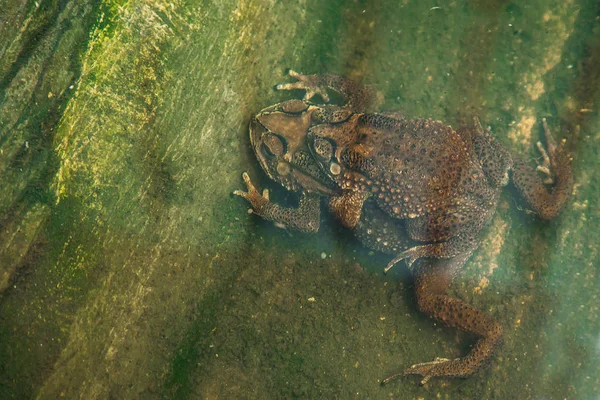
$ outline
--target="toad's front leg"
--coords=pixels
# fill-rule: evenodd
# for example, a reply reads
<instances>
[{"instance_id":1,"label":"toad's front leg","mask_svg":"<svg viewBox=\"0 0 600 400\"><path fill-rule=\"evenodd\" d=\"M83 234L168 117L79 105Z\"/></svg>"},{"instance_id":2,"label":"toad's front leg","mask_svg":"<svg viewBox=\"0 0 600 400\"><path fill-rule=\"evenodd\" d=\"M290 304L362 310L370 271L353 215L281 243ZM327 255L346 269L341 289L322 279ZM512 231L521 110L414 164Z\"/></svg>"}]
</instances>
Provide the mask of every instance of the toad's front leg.
<instances>
[{"instance_id":1,"label":"toad's front leg","mask_svg":"<svg viewBox=\"0 0 600 400\"><path fill-rule=\"evenodd\" d=\"M512 182L535 212L543 219L552 219L560 213L569 200L573 186L573 178L571 165L572 161L571 155L566 151L566 143L563 139L558 145L552 136L545 119L542 119L547 146L545 150L542 144L538 141L537 146L542 155L543 162L535 169L522 159L515 157L512 173ZM545 179L540 179L538 171L545 175Z\"/></svg>"},{"instance_id":2,"label":"toad's front leg","mask_svg":"<svg viewBox=\"0 0 600 400\"><path fill-rule=\"evenodd\" d=\"M304 100L309 101L316 95L320 95L324 102L328 103L330 100L327 88L337 92L343 96L345 103L343 107L351 110L355 112L363 112L375 109L382 99L378 92L370 87L340 76L331 74L317 75L304 75L290 69L288 73L291 77L295 78L298 82L278 84L276 90L305 90Z\"/></svg>"},{"instance_id":3,"label":"toad's front leg","mask_svg":"<svg viewBox=\"0 0 600 400\"><path fill-rule=\"evenodd\" d=\"M415 266L416 296L419 309L429 316L441 321L447 325L468 332L473 333L480 337L469 353L465 357L453 359L437 358L433 361L416 364L399 373L386 378L383 383L387 383L401 375L410 375L414 374L423 376L421 384L425 384L431 377L468 377L489 363L492 356L502 342L503 330L502 326L489 315L457 298L446 295L445 291L468 257L463 255L450 259L420 259Z\"/></svg>"},{"instance_id":4,"label":"toad's front leg","mask_svg":"<svg viewBox=\"0 0 600 400\"><path fill-rule=\"evenodd\" d=\"M302 193L298 208L290 208L282 207L270 201L268 190L265 189L261 195L252 183L247 173L245 171L242 176L247 187L247 192L240 190L233 191L234 194L244 198L250 202L252 207L251 211L265 219L272 221L278 226L303 232L318 232L320 225L320 198L318 195Z\"/></svg>"}]
</instances>

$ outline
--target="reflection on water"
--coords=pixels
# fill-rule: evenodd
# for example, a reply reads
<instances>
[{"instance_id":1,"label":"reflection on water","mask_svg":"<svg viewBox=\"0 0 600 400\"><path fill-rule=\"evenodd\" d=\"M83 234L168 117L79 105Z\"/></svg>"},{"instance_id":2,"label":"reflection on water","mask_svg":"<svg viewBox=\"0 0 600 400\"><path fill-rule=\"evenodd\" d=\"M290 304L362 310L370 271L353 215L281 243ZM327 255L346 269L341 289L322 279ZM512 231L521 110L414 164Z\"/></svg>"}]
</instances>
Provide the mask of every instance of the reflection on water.
<instances>
[{"instance_id":1,"label":"reflection on water","mask_svg":"<svg viewBox=\"0 0 600 400\"><path fill-rule=\"evenodd\" d=\"M600 391L597 245L598 136L598 8L594 1L529 3L461 2L446 5L424 2L309 2L286 4L263 2L132 1L128 2L33 4L9 1L0 13L0 162L3 180L1 211L0 393L2 398L58 397L179 398L385 398L593 398ZM504 330L504 343L487 369L465 380L432 379L422 388L417 377L402 377L381 388L381 379L417 362L466 355L477 338L438 325L417 310L424 305L404 261L384 276L381 270L404 238L395 234L369 245L368 220L358 238L330 213L321 216L317 235L279 229L246 211L249 205L230 193L244 186L239 174L245 170L259 189L270 188L270 199L284 206L297 206L298 193L286 191L264 174L247 137L251 117L267 106L303 96L301 92L281 93L271 90L288 66L306 73L335 73L368 83L382 95L377 111L408 118L433 118L456 127L471 126L474 115L491 128L495 139L515 154L525 154L533 166L542 117L573 154L574 187L571 200L559 218L542 223L511 188L504 192L479 245L448 292L492 316ZM381 209L367 200L366 215L377 222ZM273 139L266 150L272 155L281 150ZM396 222L386 221L390 232L399 232ZM318 148L327 156L327 143Z\"/></svg>"}]
</instances>

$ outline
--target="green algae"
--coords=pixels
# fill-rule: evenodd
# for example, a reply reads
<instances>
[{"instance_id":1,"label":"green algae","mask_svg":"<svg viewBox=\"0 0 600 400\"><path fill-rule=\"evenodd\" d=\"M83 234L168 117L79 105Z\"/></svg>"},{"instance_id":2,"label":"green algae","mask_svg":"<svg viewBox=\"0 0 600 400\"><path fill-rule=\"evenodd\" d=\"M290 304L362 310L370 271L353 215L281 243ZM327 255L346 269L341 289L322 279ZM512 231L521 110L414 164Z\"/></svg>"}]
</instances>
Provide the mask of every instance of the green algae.
<instances>
[{"instance_id":1,"label":"green algae","mask_svg":"<svg viewBox=\"0 0 600 400\"><path fill-rule=\"evenodd\" d=\"M592 2L460 2L441 6L428 2L307 2L289 5L273 1L107 1L97 7L58 1L39 12L33 5L4 7L1 16L18 22L0 32L10 38L2 58L2 165L2 260L8 259L0 308L1 397L5 398L350 398L588 398L599 390L597 353L598 317L597 227L599 129L597 76L592 66L600 53L593 39L600 29ZM261 174L247 143L247 121L256 110L291 96L272 91L287 66L305 72L334 72L365 80L385 94L384 110L401 110L405 115L435 117L456 125L478 115L509 148L535 156L534 143L539 136L539 117L546 117L557 137L567 139L575 158L576 186L572 203L559 220L543 223L521 209L508 191L482 245L453 289L456 294L494 315L506 328L505 344L490 369L464 381L433 381L422 389L408 377L382 388L379 380L405 366L437 356L458 356L467 351L470 338L438 326L415 310L409 274L382 277L386 257L370 254L329 219L317 237L284 232L246 213L247 204L231 195L245 169L280 202L293 198L267 181Z\"/></svg>"}]
</instances>

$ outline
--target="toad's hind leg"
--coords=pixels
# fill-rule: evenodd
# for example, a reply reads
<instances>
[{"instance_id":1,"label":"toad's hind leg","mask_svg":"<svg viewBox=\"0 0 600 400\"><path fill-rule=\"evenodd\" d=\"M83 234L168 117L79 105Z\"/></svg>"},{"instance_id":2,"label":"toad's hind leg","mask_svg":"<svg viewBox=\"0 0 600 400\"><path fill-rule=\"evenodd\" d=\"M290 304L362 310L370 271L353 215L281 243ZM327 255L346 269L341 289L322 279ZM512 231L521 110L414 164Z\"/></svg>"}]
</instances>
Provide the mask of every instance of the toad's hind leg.
<instances>
[{"instance_id":1,"label":"toad's hind leg","mask_svg":"<svg viewBox=\"0 0 600 400\"><path fill-rule=\"evenodd\" d=\"M503 327L489 315L459 299L448 296L445 292L455 276L469 256L459 256L452 259L420 259L415 266L416 294L418 308L427 315L443 322L449 326L478 335L480 338L468 354L464 357L450 360L438 358L431 362L426 362L414 365L400 373L391 376L383 381L386 383L401 375L417 374L423 377L421 384L425 384L431 377L466 377L471 375L487 364L495 351L501 343L503 334Z\"/></svg>"}]
</instances>

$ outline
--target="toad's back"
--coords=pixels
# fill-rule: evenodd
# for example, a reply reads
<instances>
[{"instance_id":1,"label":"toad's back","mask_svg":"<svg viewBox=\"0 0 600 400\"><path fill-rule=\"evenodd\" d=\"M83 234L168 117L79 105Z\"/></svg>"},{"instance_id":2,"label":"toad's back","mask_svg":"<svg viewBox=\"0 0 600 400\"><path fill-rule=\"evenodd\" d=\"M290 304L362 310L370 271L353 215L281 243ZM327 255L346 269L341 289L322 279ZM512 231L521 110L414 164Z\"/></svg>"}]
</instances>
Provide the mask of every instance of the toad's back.
<instances>
[{"instance_id":1,"label":"toad's back","mask_svg":"<svg viewBox=\"0 0 600 400\"><path fill-rule=\"evenodd\" d=\"M451 127L430 119L396 119L381 115L362 114L356 121L356 129L355 144L347 147L342 162L351 165L353 159L362 164L360 168L362 173L371 180L371 187L382 207L401 218L412 217L434 211L461 197L465 194L485 190L480 184L473 186L474 182L485 183L485 178L473 150L469 131L456 132Z\"/></svg>"}]
</instances>

